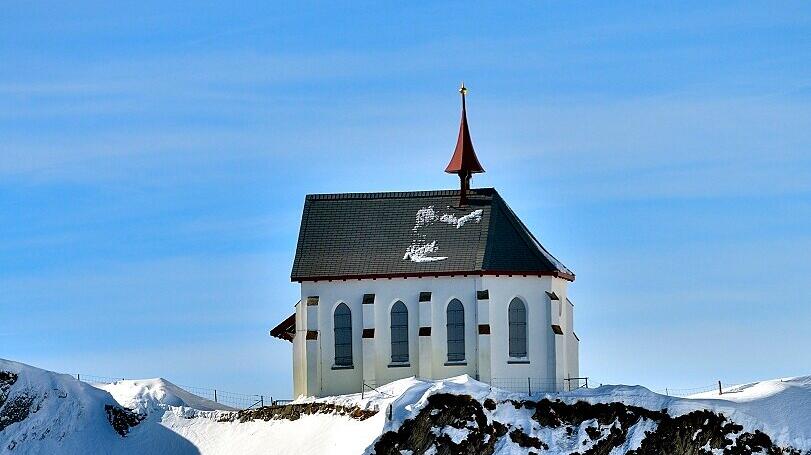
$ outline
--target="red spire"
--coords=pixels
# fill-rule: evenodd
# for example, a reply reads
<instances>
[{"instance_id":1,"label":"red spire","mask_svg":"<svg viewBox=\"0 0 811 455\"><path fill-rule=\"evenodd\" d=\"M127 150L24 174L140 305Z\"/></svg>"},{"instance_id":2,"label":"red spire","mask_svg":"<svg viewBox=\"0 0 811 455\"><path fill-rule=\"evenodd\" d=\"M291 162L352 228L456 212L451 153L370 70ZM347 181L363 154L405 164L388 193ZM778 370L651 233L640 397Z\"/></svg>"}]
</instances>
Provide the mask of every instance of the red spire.
<instances>
[{"instance_id":1,"label":"red spire","mask_svg":"<svg viewBox=\"0 0 811 455\"><path fill-rule=\"evenodd\" d=\"M462 97L462 115L458 138L454 153L445 171L447 173L456 173L461 177L466 174L481 173L485 171L477 159L468 128L468 124L466 114L466 106L465 99L467 90L463 82L459 90Z\"/></svg>"},{"instance_id":2,"label":"red spire","mask_svg":"<svg viewBox=\"0 0 811 455\"><path fill-rule=\"evenodd\" d=\"M466 96L467 90L463 82L459 90L462 97L462 115L458 138L455 150L450 162L446 168L445 172L458 174L460 179L460 206L467 206L467 193L470 187L470 181L472 174L485 172L483 168L479 162L474 150L468 127L466 112Z\"/></svg>"}]
</instances>

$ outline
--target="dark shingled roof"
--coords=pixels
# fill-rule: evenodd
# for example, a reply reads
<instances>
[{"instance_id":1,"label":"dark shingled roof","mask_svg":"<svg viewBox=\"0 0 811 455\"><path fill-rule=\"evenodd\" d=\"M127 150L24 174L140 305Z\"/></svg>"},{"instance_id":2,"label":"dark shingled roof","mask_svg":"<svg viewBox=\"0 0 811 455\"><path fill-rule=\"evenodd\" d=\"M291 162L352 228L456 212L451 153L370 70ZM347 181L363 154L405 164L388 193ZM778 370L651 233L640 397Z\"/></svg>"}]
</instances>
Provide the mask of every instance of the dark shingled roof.
<instances>
[{"instance_id":1,"label":"dark shingled roof","mask_svg":"<svg viewBox=\"0 0 811 455\"><path fill-rule=\"evenodd\" d=\"M303 281L329 279L448 275L465 273L551 275L574 281L574 274L545 250L493 188L470 189L468 205L458 208L459 190L407 192L331 194L310 195L306 197L295 258L291 275L292 281ZM416 262L405 254L412 250L417 260L428 258L446 258L441 260ZM418 219L418 213L424 214L422 224ZM416 251L420 246L425 250L423 255ZM468 216L463 223L457 221L464 216Z\"/></svg>"}]
</instances>

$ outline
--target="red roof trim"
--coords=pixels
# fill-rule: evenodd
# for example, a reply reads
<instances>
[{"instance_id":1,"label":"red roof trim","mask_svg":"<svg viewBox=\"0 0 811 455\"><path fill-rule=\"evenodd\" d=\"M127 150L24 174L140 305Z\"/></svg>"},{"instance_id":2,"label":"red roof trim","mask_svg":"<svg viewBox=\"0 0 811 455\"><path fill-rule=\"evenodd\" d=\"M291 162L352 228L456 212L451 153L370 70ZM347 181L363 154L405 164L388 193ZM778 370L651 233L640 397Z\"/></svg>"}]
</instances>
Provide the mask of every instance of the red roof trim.
<instances>
[{"instance_id":1,"label":"red roof trim","mask_svg":"<svg viewBox=\"0 0 811 455\"><path fill-rule=\"evenodd\" d=\"M546 276L551 276L561 278L571 282L575 281L575 275L557 271L553 272L508 271L467 271L445 272L425 272L403 273L379 274L335 276L326 276L302 278L303 277L292 277L290 281L297 282L312 282L333 280L340 279L352 279L356 280L369 279L386 279L415 277L420 278L429 277L452 276L474 275L485 276L512 275L535 276L539 277Z\"/></svg>"}]
</instances>

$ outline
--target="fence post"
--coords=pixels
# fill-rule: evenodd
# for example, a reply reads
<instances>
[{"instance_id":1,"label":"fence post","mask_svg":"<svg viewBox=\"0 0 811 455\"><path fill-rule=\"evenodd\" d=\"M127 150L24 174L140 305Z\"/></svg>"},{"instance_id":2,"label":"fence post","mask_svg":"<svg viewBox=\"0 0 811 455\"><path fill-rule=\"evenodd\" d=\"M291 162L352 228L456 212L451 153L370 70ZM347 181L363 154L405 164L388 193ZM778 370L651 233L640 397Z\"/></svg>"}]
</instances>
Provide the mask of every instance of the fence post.
<instances>
[{"instance_id":1,"label":"fence post","mask_svg":"<svg viewBox=\"0 0 811 455\"><path fill-rule=\"evenodd\" d=\"M586 389L590 388L588 386L588 377L586 377L585 380L585 387Z\"/></svg>"},{"instance_id":2,"label":"fence post","mask_svg":"<svg viewBox=\"0 0 811 455\"><path fill-rule=\"evenodd\" d=\"M260 407L264 407L264 402L263 397L264 396L260 395Z\"/></svg>"},{"instance_id":3,"label":"fence post","mask_svg":"<svg viewBox=\"0 0 811 455\"><path fill-rule=\"evenodd\" d=\"M719 379L718 383L719 395L722 395L723 394L721 382Z\"/></svg>"},{"instance_id":4,"label":"fence post","mask_svg":"<svg viewBox=\"0 0 811 455\"><path fill-rule=\"evenodd\" d=\"M529 377L527 379L528 391L528 395L532 395L531 386L531 381Z\"/></svg>"},{"instance_id":5,"label":"fence post","mask_svg":"<svg viewBox=\"0 0 811 455\"><path fill-rule=\"evenodd\" d=\"M77 381L81 381L80 376L79 372L78 374L77 372Z\"/></svg>"},{"instance_id":6,"label":"fence post","mask_svg":"<svg viewBox=\"0 0 811 455\"><path fill-rule=\"evenodd\" d=\"M217 402L218 402L217 395L217 391L218 390L214 389L214 401Z\"/></svg>"}]
</instances>

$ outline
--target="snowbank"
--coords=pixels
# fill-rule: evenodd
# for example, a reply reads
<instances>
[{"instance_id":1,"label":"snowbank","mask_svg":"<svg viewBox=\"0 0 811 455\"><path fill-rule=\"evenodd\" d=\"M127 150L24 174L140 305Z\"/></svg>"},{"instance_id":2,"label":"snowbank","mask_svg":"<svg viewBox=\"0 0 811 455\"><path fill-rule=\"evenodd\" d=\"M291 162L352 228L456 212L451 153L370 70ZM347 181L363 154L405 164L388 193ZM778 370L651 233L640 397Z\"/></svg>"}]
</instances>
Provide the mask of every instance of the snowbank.
<instances>
[{"instance_id":1,"label":"snowbank","mask_svg":"<svg viewBox=\"0 0 811 455\"><path fill-rule=\"evenodd\" d=\"M0 360L0 422L6 421L10 403L17 403L27 411L22 419L15 411L15 421L7 425L0 423L0 454L250 454L360 454L380 434L385 420L382 411L362 421L349 416L324 414L303 415L295 420L260 420L241 422L236 412L215 409L221 406L181 390L169 382L159 379L128 381L97 387L78 381L75 377L51 372L15 362ZM123 437L115 431L107 416L106 407L122 405L141 412L146 417ZM391 398L356 400L350 397L336 397L333 401L351 406L363 401L373 410ZM2 371L14 378L4 383Z\"/></svg>"},{"instance_id":2,"label":"snowbank","mask_svg":"<svg viewBox=\"0 0 811 455\"><path fill-rule=\"evenodd\" d=\"M648 435L659 430L667 437L679 438L678 432L686 428L694 429L693 440L705 438L713 444L729 444L733 448L738 444L744 447L774 447L774 453L805 453L811 451L811 377L801 377L755 383L725 389L723 394L711 393L685 398L659 395L641 386L611 386L530 397L494 388L465 376L439 381L413 380L397 399L392 402L391 419L384 428L388 434L378 440L389 439L378 447L386 454L393 448L416 453L442 451L450 441L457 445L475 436L481 440L461 447L476 453L518 454L533 450L540 453L566 454L585 451L609 439L609 433L622 429L625 439L610 453L625 453L639 448ZM477 405L470 407L465 403L446 398L434 399L441 394L470 396L478 403L490 429L476 434L469 415L477 413ZM428 433L414 437L413 432L432 424L431 432L435 437L435 446L414 446L408 444L424 444ZM442 422L445 414L466 414L462 420ZM488 439L491 434L501 438L492 448ZM620 420L635 413L626 429ZM617 420L612 423L598 420L613 414ZM373 446L365 453L382 453ZM743 453L757 453L757 450L744 449ZM423 413L430 409L430 418Z\"/></svg>"},{"instance_id":3,"label":"snowbank","mask_svg":"<svg viewBox=\"0 0 811 455\"><path fill-rule=\"evenodd\" d=\"M108 409L120 409L119 405L109 393L77 380L71 376L55 373L15 362L0 359L0 370L5 378L0 390L0 454L125 454L156 453L195 454L199 453L192 443L166 428L147 419L131 429L127 437L122 437L114 428L108 416Z\"/></svg>"},{"instance_id":4,"label":"snowbank","mask_svg":"<svg viewBox=\"0 0 811 455\"><path fill-rule=\"evenodd\" d=\"M746 422L752 427L760 428L778 442L806 450L811 450L811 376L799 376L758 382L724 388L721 396L716 391L689 396L689 402L698 402L702 406L713 408L725 413L741 423Z\"/></svg>"},{"instance_id":5,"label":"snowbank","mask_svg":"<svg viewBox=\"0 0 811 455\"><path fill-rule=\"evenodd\" d=\"M118 403L125 407L144 414L163 409L167 406L178 407L184 407L202 411L213 411L218 410L229 411L234 409L190 393L162 378L134 380L124 380L109 384L95 384L94 386L110 393Z\"/></svg>"},{"instance_id":6,"label":"snowbank","mask_svg":"<svg viewBox=\"0 0 811 455\"><path fill-rule=\"evenodd\" d=\"M408 378L380 387L377 392L322 398L300 398L290 407L266 408L254 413L226 411L222 406L191 394L162 379L123 381L97 388L63 375L0 359L0 454L78 453L89 454L255 454L264 453L305 455L316 454L408 453L395 448L423 444L415 453L436 451L439 445L474 448L478 454L569 454L616 444L610 453L617 454L643 448L650 433L658 432L690 444L690 437L707 441L707 451L733 433L732 443L755 447L768 443L781 447L770 453L798 453L783 448L811 451L811 376L759 382L725 389L724 394L704 394L687 398L666 397L637 386L611 386L530 397L497 389L464 376L435 381ZM137 411L143 418L123 436L112 427L106 408L120 405ZM335 408L362 410L363 419ZM680 426L689 430L687 435L678 433Z\"/></svg>"}]
</instances>

